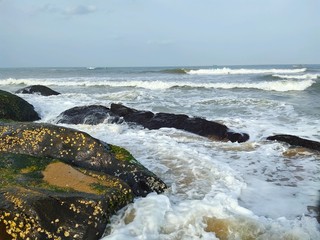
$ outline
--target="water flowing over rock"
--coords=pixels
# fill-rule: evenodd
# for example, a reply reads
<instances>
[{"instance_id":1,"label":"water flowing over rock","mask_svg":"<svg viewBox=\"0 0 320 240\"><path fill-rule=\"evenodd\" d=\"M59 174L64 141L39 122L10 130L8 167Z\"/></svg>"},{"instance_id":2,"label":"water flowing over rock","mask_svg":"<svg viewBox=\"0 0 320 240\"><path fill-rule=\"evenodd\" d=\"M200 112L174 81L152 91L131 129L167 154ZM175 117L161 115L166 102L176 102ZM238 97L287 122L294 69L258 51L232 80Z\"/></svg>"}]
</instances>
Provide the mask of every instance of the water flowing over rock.
<instances>
[{"instance_id":1,"label":"water flowing over rock","mask_svg":"<svg viewBox=\"0 0 320 240\"><path fill-rule=\"evenodd\" d=\"M59 95L60 93L53 90L45 86L41 85L34 85L30 86L17 90L16 93L29 94L39 94L43 96Z\"/></svg>"},{"instance_id":2,"label":"water flowing over rock","mask_svg":"<svg viewBox=\"0 0 320 240\"><path fill-rule=\"evenodd\" d=\"M40 118L36 111L35 111L33 106L23 99L15 95L5 91L0 90L0 119L12 120L17 121L35 121L40 119Z\"/></svg>"},{"instance_id":3,"label":"water flowing over rock","mask_svg":"<svg viewBox=\"0 0 320 240\"><path fill-rule=\"evenodd\" d=\"M197 117L191 117L182 114L160 113L155 114L151 112L147 111L140 111L135 109L129 108L120 104L111 104L111 111L119 116L124 118L125 121L139 124L149 129L158 129L164 127L170 127L187 131L202 136L207 137L213 140L239 142L244 142L249 139L249 135L245 133L238 133L231 130L226 126L222 124Z\"/></svg>"},{"instance_id":4,"label":"water flowing over rock","mask_svg":"<svg viewBox=\"0 0 320 240\"><path fill-rule=\"evenodd\" d=\"M271 140L274 141L274 140L288 143L289 144L295 146L299 146L310 149L318 151L320 151L320 142L315 141L302 138L292 135L287 135L283 134L281 135L276 135L267 137L267 140Z\"/></svg>"},{"instance_id":5,"label":"water flowing over rock","mask_svg":"<svg viewBox=\"0 0 320 240\"><path fill-rule=\"evenodd\" d=\"M110 109L103 106L96 105L77 107L65 111L58 116L57 121L58 123L79 124L97 124L106 121L110 123L122 123L123 120L129 123L137 124L149 129L159 129L165 127L179 129L203 136L213 140L237 142L246 142L249 138L249 134L234 132L224 125L216 122L210 121L197 117L191 117L182 114L160 113L155 113L148 111L141 111L118 104L112 103Z\"/></svg>"},{"instance_id":6,"label":"water flowing over rock","mask_svg":"<svg viewBox=\"0 0 320 240\"><path fill-rule=\"evenodd\" d=\"M85 124L94 125L105 122L106 121L109 123L121 123L123 120L119 117L114 115L110 110L110 109L104 106L98 105L91 105L89 106L85 106L75 107L67 110L60 114L57 118L57 123L76 124Z\"/></svg>"}]
</instances>

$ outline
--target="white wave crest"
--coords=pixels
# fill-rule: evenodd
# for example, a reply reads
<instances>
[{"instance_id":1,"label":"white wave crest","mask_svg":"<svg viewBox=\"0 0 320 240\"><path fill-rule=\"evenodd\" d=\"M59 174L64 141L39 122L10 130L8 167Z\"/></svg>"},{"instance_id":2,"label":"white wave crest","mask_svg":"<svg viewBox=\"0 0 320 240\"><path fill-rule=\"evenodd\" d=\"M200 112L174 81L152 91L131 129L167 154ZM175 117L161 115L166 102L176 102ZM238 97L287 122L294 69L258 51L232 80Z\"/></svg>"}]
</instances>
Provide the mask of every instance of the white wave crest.
<instances>
[{"instance_id":1,"label":"white wave crest","mask_svg":"<svg viewBox=\"0 0 320 240\"><path fill-rule=\"evenodd\" d=\"M201 88L226 89L258 89L268 91L278 91L282 92L289 91L302 91L306 89L316 82L310 79L301 81L290 80L270 81L259 82L251 83L246 82L242 83L241 82L231 83L222 82L214 83L207 83L199 82L201 83L188 82L166 81L144 81L140 80L126 81L95 80L81 79L75 78L62 81L60 78L59 81L52 79L14 79L10 78L5 80L0 80L0 85L37 85L37 84L49 86L78 86L91 87L95 86L116 87L128 87L141 88L153 90L163 90L178 87Z\"/></svg>"},{"instance_id":2,"label":"white wave crest","mask_svg":"<svg viewBox=\"0 0 320 240\"><path fill-rule=\"evenodd\" d=\"M283 79L298 79L296 80L302 79L300 80L309 79L316 79L320 77L320 75L318 74L312 74L296 75L286 75L276 74L271 76Z\"/></svg>"},{"instance_id":3,"label":"white wave crest","mask_svg":"<svg viewBox=\"0 0 320 240\"><path fill-rule=\"evenodd\" d=\"M222 68L219 68L215 69L205 69L191 70L187 72L188 74L207 75L218 75L237 74L284 74L299 73L304 72L308 69L304 68L294 69L240 69Z\"/></svg>"}]
</instances>

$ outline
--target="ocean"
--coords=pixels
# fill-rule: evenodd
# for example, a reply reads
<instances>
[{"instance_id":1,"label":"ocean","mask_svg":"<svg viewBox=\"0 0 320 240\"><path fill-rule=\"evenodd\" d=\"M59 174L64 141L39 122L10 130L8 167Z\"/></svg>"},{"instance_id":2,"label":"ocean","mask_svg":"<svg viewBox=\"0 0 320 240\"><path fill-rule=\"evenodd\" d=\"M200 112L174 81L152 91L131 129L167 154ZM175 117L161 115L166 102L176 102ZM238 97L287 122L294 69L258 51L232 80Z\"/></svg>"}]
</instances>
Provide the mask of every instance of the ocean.
<instances>
[{"instance_id":1,"label":"ocean","mask_svg":"<svg viewBox=\"0 0 320 240\"><path fill-rule=\"evenodd\" d=\"M0 68L0 89L12 92L30 85L42 84L63 94L47 97L34 94L17 94L33 105L42 118L39 122L56 123L58 114L72 107L97 104L109 107L111 103L120 103L136 109L179 114L185 114L223 123L231 129L250 134L250 140L244 143L216 142L200 136L172 128L164 128L157 130L150 130L126 124L112 124L107 122L93 126L89 125L63 125L84 131L101 140L124 147L132 153L135 158L165 181L169 188L164 194L151 193L146 198L139 198L113 216L106 230L107 235L102 239L190 240L202 239L320 239L320 227L315 218L310 206L316 206L319 199L320 181L320 154L300 148L293 148L282 142L266 141L267 137L276 134L291 134L320 142L320 65L271 65L269 66L220 66L198 67L154 67L120 68L98 67L68 68Z\"/></svg>"}]
</instances>

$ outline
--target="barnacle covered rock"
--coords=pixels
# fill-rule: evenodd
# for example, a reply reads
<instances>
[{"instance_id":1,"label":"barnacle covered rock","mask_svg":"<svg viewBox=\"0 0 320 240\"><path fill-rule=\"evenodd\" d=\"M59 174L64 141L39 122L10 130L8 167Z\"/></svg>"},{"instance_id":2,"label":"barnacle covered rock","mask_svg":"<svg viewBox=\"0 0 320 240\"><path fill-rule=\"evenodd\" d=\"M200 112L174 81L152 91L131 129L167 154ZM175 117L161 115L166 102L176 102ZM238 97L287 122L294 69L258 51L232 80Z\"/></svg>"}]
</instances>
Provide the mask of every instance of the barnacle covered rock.
<instances>
[{"instance_id":1,"label":"barnacle covered rock","mask_svg":"<svg viewBox=\"0 0 320 240\"><path fill-rule=\"evenodd\" d=\"M68 164L90 170L102 172L120 178L129 185L136 196L145 196L149 193L154 191L159 193L163 192L166 186L157 176L144 167L131 155L122 148L110 145L90 136L86 133L72 129L49 124L31 123L2 123L0 126L0 152L23 154L40 157L48 157L58 159Z\"/></svg>"},{"instance_id":2,"label":"barnacle covered rock","mask_svg":"<svg viewBox=\"0 0 320 240\"><path fill-rule=\"evenodd\" d=\"M0 153L0 239L99 239L103 233L110 217L113 213L132 201L133 195L129 186L120 179L101 173L88 170L81 168L76 168L54 159L48 158L34 157L26 155L7 153Z\"/></svg>"}]
</instances>

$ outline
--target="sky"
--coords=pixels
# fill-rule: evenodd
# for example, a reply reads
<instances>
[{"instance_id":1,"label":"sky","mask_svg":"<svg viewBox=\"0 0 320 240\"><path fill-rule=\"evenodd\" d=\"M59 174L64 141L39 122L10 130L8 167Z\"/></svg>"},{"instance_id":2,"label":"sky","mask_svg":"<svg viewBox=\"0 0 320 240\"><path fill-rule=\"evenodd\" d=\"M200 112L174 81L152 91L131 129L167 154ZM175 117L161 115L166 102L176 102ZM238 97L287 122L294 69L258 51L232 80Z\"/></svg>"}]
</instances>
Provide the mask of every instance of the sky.
<instances>
[{"instance_id":1,"label":"sky","mask_svg":"<svg viewBox=\"0 0 320 240\"><path fill-rule=\"evenodd\" d=\"M0 0L0 67L82 67L93 66L97 67L152 66L196 66L229 65L288 64L320 64L320 0L158 0L95 0L90 1L80 0Z\"/></svg>"}]
</instances>

